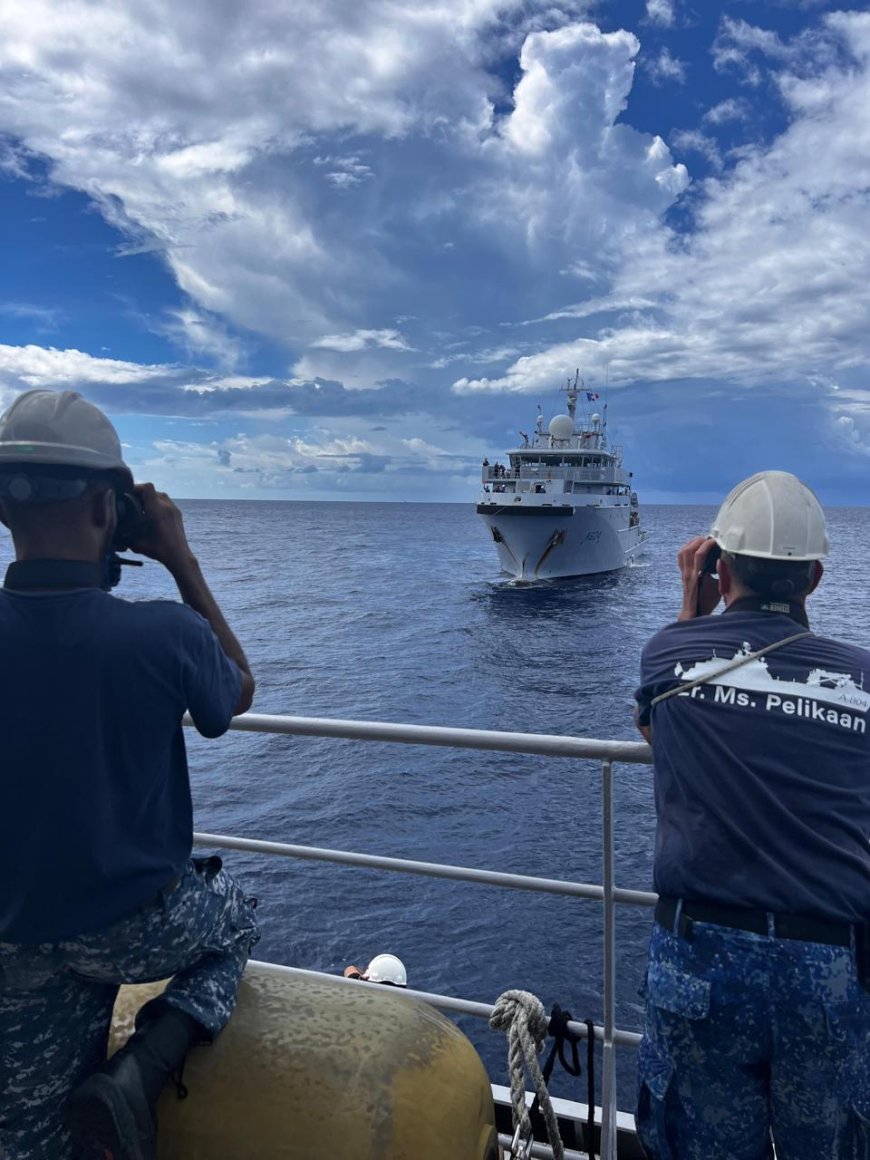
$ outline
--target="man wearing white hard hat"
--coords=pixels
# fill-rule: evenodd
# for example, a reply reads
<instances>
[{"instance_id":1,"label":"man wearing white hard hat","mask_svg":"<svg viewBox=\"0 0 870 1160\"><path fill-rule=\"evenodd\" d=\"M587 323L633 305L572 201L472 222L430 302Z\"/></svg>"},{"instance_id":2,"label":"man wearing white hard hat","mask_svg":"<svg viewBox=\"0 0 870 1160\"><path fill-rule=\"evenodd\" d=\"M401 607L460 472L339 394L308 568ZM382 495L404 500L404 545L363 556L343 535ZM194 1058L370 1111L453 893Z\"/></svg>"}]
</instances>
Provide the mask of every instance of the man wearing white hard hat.
<instances>
[{"instance_id":1,"label":"man wearing white hard hat","mask_svg":"<svg viewBox=\"0 0 870 1160\"><path fill-rule=\"evenodd\" d=\"M870 681L870 652L811 632L804 602L821 581L828 544L824 515L815 495L792 474L768 470L740 483L724 501L708 537L693 538L677 553L684 598L677 619L652 638L643 653L635 719L653 748L657 825L654 880L658 896L645 983L646 1027L639 1053L638 1132L653 1160L770 1160L812 1160L870 1156Z\"/></svg>"},{"instance_id":2,"label":"man wearing white hard hat","mask_svg":"<svg viewBox=\"0 0 870 1160\"><path fill-rule=\"evenodd\" d=\"M12 1160L153 1160L157 1152L154 1108L160 1091L192 1045L217 1036L233 1009L238 981L257 931L252 907L216 858L192 860L191 795L181 723L187 711L203 736L218 737L251 703L254 684L244 653L220 612L187 541L179 508L150 484L135 486L112 423L75 392L38 390L20 395L0 419L0 518L11 532L16 555L0 592L0 731L3 739L0 861L0 1158ZM119 551L129 547L165 566L177 584L181 601L121 601L108 593L121 576ZM143 1007L130 1041L106 1063L108 1029L118 984L173 977L163 996Z\"/></svg>"}]
</instances>

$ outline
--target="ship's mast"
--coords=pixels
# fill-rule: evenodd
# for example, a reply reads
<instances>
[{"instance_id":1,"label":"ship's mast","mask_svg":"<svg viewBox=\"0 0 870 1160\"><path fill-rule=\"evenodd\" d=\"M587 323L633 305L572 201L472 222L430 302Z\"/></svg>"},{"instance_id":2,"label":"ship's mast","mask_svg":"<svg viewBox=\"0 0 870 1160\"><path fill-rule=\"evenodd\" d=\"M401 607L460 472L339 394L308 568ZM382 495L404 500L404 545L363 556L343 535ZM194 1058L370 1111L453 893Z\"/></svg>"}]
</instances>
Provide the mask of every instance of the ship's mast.
<instances>
[{"instance_id":1,"label":"ship's mast","mask_svg":"<svg viewBox=\"0 0 870 1160\"><path fill-rule=\"evenodd\" d=\"M567 396L567 408L568 414L573 421L575 419L576 409L580 386L582 386L582 380L579 379L579 367L575 372L575 377L573 382L569 379L565 388Z\"/></svg>"}]
</instances>

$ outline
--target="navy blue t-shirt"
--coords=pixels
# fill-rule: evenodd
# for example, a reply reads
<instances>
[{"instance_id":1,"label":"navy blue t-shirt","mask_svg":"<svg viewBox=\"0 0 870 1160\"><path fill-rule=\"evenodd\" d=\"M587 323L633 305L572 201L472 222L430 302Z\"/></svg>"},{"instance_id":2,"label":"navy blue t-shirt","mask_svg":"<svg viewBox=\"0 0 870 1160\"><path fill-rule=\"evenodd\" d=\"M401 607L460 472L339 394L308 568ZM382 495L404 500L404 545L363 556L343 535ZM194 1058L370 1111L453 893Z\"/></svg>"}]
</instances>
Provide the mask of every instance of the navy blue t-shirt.
<instances>
[{"instance_id":1,"label":"navy blue t-shirt","mask_svg":"<svg viewBox=\"0 0 870 1160\"><path fill-rule=\"evenodd\" d=\"M181 718L188 709L200 733L215 738L227 729L242 686L239 667L226 656L208 623L188 606L170 601L128 602L94 588L41 593L0 590L0 713L2 808L0 812L0 941L51 942L100 929L148 903L185 865L192 847L192 806Z\"/></svg>"},{"instance_id":2,"label":"navy blue t-shirt","mask_svg":"<svg viewBox=\"0 0 870 1160\"><path fill-rule=\"evenodd\" d=\"M870 652L812 634L717 678L715 672L736 657L802 631L802 626L788 615L759 611L735 611L671 624L654 636L644 649L637 700L640 724L651 724L657 818L654 884L660 894L779 912L852 921L870 916ZM710 680L651 708L651 701L661 693L705 675Z\"/></svg>"}]
</instances>

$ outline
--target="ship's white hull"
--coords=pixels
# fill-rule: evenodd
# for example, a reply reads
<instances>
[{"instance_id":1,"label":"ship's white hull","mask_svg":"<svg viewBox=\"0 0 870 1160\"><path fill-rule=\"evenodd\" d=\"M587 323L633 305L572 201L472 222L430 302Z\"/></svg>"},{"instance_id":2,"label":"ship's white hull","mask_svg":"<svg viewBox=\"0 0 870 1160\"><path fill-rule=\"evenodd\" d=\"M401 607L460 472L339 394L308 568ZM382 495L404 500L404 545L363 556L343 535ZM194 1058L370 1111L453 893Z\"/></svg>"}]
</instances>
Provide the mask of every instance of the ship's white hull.
<instances>
[{"instance_id":1,"label":"ship's white hull","mask_svg":"<svg viewBox=\"0 0 870 1160\"><path fill-rule=\"evenodd\" d=\"M486 502L478 504L478 512L493 536L503 571L518 579L528 581L579 576L611 572L623 568L640 550L647 536L638 525L630 526L628 505L572 505L531 507L524 504L524 511L508 505Z\"/></svg>"}]
</instances>

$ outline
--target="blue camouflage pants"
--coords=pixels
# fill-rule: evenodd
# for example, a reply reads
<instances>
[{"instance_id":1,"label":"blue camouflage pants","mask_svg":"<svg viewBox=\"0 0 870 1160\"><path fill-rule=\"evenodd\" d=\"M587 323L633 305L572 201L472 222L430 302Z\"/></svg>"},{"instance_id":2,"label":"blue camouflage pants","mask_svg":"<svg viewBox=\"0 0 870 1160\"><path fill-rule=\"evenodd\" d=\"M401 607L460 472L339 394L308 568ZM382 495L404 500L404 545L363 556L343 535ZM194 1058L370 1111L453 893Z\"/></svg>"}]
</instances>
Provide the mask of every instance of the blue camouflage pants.
<instances>
[{"instance_id":1,"label":"blue camouflage pants","mask_svg":"<svg viewBox=\"0 0 870 1160\"><path fill-rule=\"evenodd\" d=\"M253 910L239 886L214 859L191 860L176 887L161 893L151 904L105 930L55 944L35 945L0 943L0 1160L68 1160L72 1153L64 1122L65 1101L76 1085L105 1062L113 1006L120 984L153 981L173 976L165 992L165 1001L196 1019L211 1039L225 1026L234 1006L238 984L250 951L259 936Z\"/></svg>"},{"instance_id":2,"label":"blue camouflage pants","mask_svg":"<svg viewBox=\"0 0 870 1160\"><path fill-rule=\"evenodd\" d=\"M645 1149L652 1160L769 1160L776 1153L777 1160L868 1160L870 1156L870 994L857 982L854 950L761 935L694 921L690 940L654 924L644 994L647 1001L646 1029L639 1051L639 1094L636 1124Z\"/></svg>"}]
</instances>

